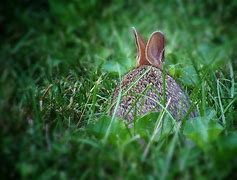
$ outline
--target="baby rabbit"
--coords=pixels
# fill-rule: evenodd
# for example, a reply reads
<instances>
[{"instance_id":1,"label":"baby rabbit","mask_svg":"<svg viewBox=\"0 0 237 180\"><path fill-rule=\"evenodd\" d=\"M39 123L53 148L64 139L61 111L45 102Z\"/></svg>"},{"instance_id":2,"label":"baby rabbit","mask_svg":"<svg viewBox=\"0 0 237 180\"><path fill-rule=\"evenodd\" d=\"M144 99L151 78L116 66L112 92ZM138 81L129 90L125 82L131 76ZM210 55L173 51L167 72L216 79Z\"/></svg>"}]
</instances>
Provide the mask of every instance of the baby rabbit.
<instances>
[{"instance_id":1,"label":"baby rabbit","mask_svg":"<svg viewBox=\"0 0 237 180\"><path fill-rule=\"evenodd\" d=\"M153 32L150 37L147 44L143 39L139 33L133 28L137 50L137 67L133 70L127 73L123 78L121 83L115 89L112 101L112 105L111 114L115 113L116 116L127 120L130 122L134 119L135 116L139 116L147 113L153 111L159 112L163 108L167 107L167 109L170 113L176 120L180 120L185 117L188 112L190 108L190 99L186 93L182 90L177 82L168 74L162 69L164 58L164 50L165 40L164 36L161 32L157 31ZM196 112L191 112L188 117L196 117Z\"/></svg>"}]
</instances>

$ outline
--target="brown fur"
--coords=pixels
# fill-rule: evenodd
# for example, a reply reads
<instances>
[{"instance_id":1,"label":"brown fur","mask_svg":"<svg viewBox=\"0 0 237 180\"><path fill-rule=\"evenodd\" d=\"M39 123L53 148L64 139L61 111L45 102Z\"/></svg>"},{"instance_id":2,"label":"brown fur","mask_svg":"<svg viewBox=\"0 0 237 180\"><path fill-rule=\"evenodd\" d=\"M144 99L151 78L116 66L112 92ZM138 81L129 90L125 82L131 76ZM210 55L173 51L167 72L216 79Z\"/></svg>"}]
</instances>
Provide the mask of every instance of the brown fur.
<instances>
[{"instance_id":1,"label":"brown fur","mask_svg":"<svg viewBox=\"0 0 237 180\"><path fill-rule=\"evenodd\" d=\"M143 40L139 33L134 29L134 34L138 52L137 61L138 67L127 74L123 77L121 84L116 87L114 93L112 104L111 114L115 112L116 116L131 121L133 120L135 115L138 116L145 114L152 111L161 111L162 107L162 104L164 108L167 102L169 102L167 109L175 119L180 120L186 115L190 107L190 100L186 93L185 93L171 76L167 74L163 74L162 69L161 71L164 58L164 35L160 32L155 32L150 36L147 45ZM122 97L117 108L117 110L115 105L118 100L119 92L120 90L122 94ZM196 112L192 112L189 117L196 117ZM165 75L165 91L163 88L163 81Z\"/></svg>"},{"instance_id":2,"label":"brown fur","mask_svg":"<svg viewBox=\"0 0 237 180\"><path fill-rule=\"evenodd\" d=\"M136 115L139 116L147 113L151 111L159 111L163 108L157 103L157 101L161 103L163 99L163 78L162 71L156 67L148 66L144 65L128 73L123 79L121 83L121 90L119 85L116 87L113 98L113 107L111 112L115 111L115 106L118 96L120 89L123 95L116 111L116 116L122 118L132 121L134 118L134 112L136 108ZM168 109L171 114L175 119L180 120L185 116L190 106L190 101L186 93L182 91L180 87L172 77L167 74L166 77L166 89L165 102L167 103L170 98ZM195 113L193 111L190 115L190 117L194 117ZM138 78L139 80L131 87L130 87Z\"/></svg>"}]
</instances>

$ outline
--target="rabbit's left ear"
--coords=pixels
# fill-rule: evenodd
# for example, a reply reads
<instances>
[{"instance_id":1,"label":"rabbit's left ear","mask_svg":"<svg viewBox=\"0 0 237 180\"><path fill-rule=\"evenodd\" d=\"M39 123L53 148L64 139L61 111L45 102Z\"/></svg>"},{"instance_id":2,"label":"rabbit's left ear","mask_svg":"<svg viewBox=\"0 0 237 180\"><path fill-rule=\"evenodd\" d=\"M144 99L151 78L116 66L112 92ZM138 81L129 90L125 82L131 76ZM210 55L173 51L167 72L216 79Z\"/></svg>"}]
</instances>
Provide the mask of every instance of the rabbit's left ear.
<instances>
[{"instance_id":1,"label":"rabbit's left ear","mask_svg":"<svg viewBox=\"0 0 237 180\"><path fill-rule=\"evenodd\" d=\"M153 33L152 34L150 37L146 46L145 55L146 53L146 58L150 63L150 64L154 66L162 69L162 66L164 58L164 53L165 39L163 33L157 31Z\"/></svg>"},{"instance_id":2,"label":"rabbit's left ear","mask_svg":"<svg viewBox=\"0 0 237 180\"><path fill-rule=\"evenodd\" d=\"M146 44L142 37L137 31L134 27L133 30L134 35L137 48L137 56L136 61L137 59L137 65L138 67L144 65L148 65L150 64L148 60L146 59L145 52Z\"/></svg>"}]
</instances>

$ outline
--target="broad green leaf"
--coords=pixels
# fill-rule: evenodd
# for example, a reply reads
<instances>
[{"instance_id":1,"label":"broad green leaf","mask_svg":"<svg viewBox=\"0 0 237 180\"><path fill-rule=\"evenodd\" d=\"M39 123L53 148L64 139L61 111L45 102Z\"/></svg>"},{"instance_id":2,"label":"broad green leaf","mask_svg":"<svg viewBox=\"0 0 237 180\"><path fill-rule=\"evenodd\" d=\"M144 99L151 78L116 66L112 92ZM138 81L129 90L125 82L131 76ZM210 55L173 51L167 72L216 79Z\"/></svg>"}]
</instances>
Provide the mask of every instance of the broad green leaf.
<instances>
[{"instance_id":1,"label":"broad green leaf","mask_svg":"<svg viewBox=\"0 0 237 180\"><path fill-rule=\"evenodd\" d=\"M206 144L214 140L216 140L220 133L222 132L223 128L218 122L215 118L215 112L211 110L207 116L194 118L187 121L184 127L184 134L202 148L205 148Z\"/></svg>"},{"instance_id":2,"label":"broad green leaf","mask_svg":"<svg viewBox=\"0 0 237 180\"><path fill-rule=\"evenodd\" d=\"M118 63L114 61L107 61L103 66L102 68L107 71L110 72L117 72L118 73L120 71L122 70L119 70L124 68Z\"/></svg>"},{"instance_id":3,"label":"broad green leaf","mask_svg":"<svg viewBox=\"0 0 237 180\"><path fill-rule=\"evenodd\" d=\"M132 131L136 134L139 134L141 137L149 139L152 135L154 131L154 130L160 121L161 120L163 121L160 123L160 127L158 127L158 129L155 140L156 139L157 141L158 139L171 134L171 132L172 134L175 126L176 128L176 123L171 119L167 117L169 116L164 116L164 119L160 119L160 113L158 112L151 112L139 118L134 122L134 127L133 125L134 130Z\"/></svg>"},{"instance_id":4,"label":"broad green leaf","mask_svg":"<svg viewBox=\"0 0 237 180\"><path fill-rule=\"evenodd\" d=\"M143 137L150 137L154 129L156 123L158 119L159 113L157 112L152 112L147 114L143 116L142 116L135 121L134 120L133 127L133 131L135 134L139 134Z\"/></svg>"},{"instance_id":5,"label":"broad green leaf","mask_svg":"<svg viewBox=\"0 0 237 180\"><path fill-rule=\"evenodd\" d=\"M228 134L229 135L224 136L219 139L218 138L217 145L217 150L215 155L216 155L217 160L225 160L232 159L236 158L237 148L237 131L233 132Z\"/></svg>"},{"instance_id":6,"label":"broad green leaf","mask_svg":"<svg viewBox=\"0 0 237 180\"><path fill-rule=\"evenodd\" d=\"M113 120L115 121L111 122L111 117L107 116L102 116L95 122L97 123L89 124L87 127L87 131L95 135L101 139L104 137L108 130L108 128L110 125L111 124L111 126L109 134L109 140L111 143L115 143L118 140L124 140L128 138L130 136L129 131L129 130L123 120L119 119L115 119Z\"/></svg>"},{"instance_id":7,"label":"broad green leaf","mask_svg":"<svg viewBox=\"0 0 237 180\"><path fill-rule=\"evenodd\" d=\"M191 86L197 84L198 80L198 77L196 72L193 66L185 66L182 70L182 74L180 78L180 79L182 82L184 84L188 86Z\"/></svg>"}]
</instances>

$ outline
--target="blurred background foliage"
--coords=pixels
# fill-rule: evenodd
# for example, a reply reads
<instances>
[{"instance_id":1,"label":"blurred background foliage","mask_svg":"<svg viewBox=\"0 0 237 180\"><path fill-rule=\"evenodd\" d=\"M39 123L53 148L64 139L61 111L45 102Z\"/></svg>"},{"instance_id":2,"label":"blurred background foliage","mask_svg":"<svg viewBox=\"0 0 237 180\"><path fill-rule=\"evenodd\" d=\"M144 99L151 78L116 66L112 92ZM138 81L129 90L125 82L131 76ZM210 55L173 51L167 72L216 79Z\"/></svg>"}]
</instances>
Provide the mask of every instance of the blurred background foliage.
<instances>
[{"instance_id":1,"label":"blurred background foliage","mask_svg":"<svg viewBox=\"0 0 237 180\"><path fill-rule=\"evenodd\" d=\"M32 1L28 0L1 1L0 12L0 126L0 154L1 164L0 173L3 178L23 178L30 179L34 178L47 179L58 177L62 179L79 177L90 178L108 178L113 175L119 178L160 177L160 171L164 172L162 177L176 178L207 177L211 178L236 177L235 171L237 162L235 155L237 147L236 120L236 80L237 55L235 48L237 44L236 30L237 26L237 1L211 0L203 1L198 3L193 0L138 1L108 0L73 0L69 1L47 0ZM165 158L170 144L168 139L162 150L154 146L152 150L159 156L152 153L144 163L140 158L141 151L139 144L128 144L124 151L116 139L112 140L117 145L103 144L95 134L86 132L85 124L98 119L109 120L104 116L107 112L111 96L118 77L135 66L135 47L131 29L134 25L147 39L151 32L157 30L163 31L167 37L166 60L170 73L185 85L189 92L200 85L204 90L197 95L201 100L200 104L202 117L196 127L207 127L203 129L187 127L185 132L199 147L190 148L186 145L175 152L173 164L166 164ZM223 130L219 125L214 125L218 131L214 143L204 138L197 138L205 131L209 134L214 134L208 129L209 119L209 112L214 110L219 118L220 114L220 107L216 105L214 96L218 93L216 89L216 80L218 79L231 79L222 83L223 94L229 97L222 101L226 108L226 123ZM119 134L122 124L117 124L114 131ZM217 135L222 131L222 137ZM164 171L165 167L169 173Z\"/></svg>"}]
</instances>

